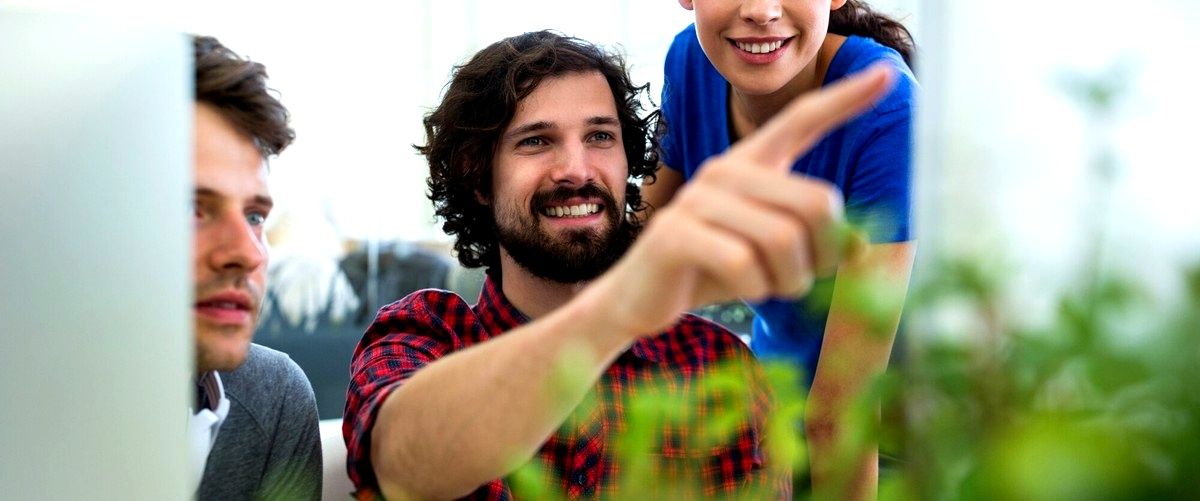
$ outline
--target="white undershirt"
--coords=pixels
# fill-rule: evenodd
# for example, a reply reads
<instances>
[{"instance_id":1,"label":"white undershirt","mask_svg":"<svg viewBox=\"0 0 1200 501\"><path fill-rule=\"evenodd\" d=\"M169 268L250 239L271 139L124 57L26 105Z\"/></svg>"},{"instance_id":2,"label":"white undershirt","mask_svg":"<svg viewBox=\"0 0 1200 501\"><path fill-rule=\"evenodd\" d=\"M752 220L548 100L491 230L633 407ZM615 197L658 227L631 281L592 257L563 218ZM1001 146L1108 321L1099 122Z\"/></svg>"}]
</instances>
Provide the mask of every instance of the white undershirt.
<instances>
[{"instance_id":1,"label":"white undershirt","mask_svg":"<svg viewBox=\"0 0 1200 501\"><path fill-rule=\"evenodd\" d=\"M216 401L215 408L205 408L198 411L189 406L189 417L187 433L191 477L190 492L196 492L202 479L207 459L216 439L219 428L228 415L230 404L224 393L223 385L217 372L211 371L201 376L197 382L206 389L209 405Z\"/></svg>"}]
</instances>

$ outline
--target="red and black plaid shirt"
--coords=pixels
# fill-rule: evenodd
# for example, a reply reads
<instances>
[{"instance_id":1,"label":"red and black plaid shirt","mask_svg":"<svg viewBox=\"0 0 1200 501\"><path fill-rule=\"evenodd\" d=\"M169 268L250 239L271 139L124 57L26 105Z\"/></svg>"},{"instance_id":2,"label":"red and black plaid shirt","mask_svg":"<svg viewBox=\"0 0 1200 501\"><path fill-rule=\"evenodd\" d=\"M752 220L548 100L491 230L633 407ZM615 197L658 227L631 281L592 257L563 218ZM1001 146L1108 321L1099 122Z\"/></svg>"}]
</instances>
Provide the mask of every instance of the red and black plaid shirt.
<instances>
[{"instance_id":1,"label":"red and black plaid shirt","mask_svg":"<svg viewBox=\"0 0 1200 501\"><path fill-rule=\"evenodd\" d=\"M735 335L716 324L692 315L684 315L674 327L656 336L638 340L607 369L586 401L544 444L533 461L552 478L565 497L610 497L622 487L634 486L620 476L621 460L614 444L629 429L630 399L649 397L662 400L695 397L705 375L730 365L741 370L739 379L750 385L740 402L724 403L712 396L688 399L692 424L663 425L654 431L653 452L648 463L652 469L651 483L635 485L641 493L651 494L646 489L669 489L672 498L748 493L755 497L790 497L790 472L784 468L765 468L761 437L771 400L758 365L747 348ZM423 367L448 354L488 340L528 321L503 295L498 284L488 276L477 304L471 307L459 295L439 290L421 290L383 308L358 345L352 361L343 431L348 450L348 473L363 500L377 497L378 484L370 460L370 433L379 409L388 394ZM694 439L703 429L704 417L721 414L720 405L729 405L746 415L720 445L696 448ZM513 498L512 487L507 479L496 479L481 486L465 499L496 500Z\"/></svg>"}]
</instances>

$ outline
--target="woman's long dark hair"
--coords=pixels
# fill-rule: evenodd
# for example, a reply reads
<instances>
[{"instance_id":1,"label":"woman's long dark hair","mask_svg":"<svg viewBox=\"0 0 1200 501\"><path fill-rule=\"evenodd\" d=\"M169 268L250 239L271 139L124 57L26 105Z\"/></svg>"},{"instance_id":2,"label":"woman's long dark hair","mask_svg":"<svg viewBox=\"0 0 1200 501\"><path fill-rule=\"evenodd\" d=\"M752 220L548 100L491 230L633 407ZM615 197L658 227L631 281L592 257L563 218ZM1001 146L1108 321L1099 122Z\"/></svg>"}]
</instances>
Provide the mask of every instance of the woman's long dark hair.
<instances>
[{"instance_id":1,"label":"woman's long dark hair","mask_svg":"<svg viewBox=\"0 0 1200 501\"><path fill-rule=\"evenodd\" d=\"M863 0L847 0L843 7L832 12L828 32L845 36L855 35L872 38L879 43L895 50L899 53L910 68L914 68L916 47L911 32L901 23L875 11Z\"/></svg>"}]
</instances>

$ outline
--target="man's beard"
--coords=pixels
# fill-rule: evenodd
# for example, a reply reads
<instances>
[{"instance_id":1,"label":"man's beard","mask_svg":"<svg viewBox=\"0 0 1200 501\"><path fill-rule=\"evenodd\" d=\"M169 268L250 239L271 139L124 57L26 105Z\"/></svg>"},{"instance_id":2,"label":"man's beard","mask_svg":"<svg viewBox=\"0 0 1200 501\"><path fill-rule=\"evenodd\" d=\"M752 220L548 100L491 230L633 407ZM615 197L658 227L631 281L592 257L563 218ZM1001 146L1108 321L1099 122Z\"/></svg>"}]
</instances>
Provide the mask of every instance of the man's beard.
<instances>
[{"instance_id":1,"label":"man's beard","mask_svg":"<svg viewBox=\"0 0 1200 501\"><path fill-rule=\"evenodd\" d=\"M523 216L500 208L495 216L499 243L517 264L539 278L561 283L575 283L594 279L614 264L631 246L640 227L624 218L624 207L619 207L611 193L591 183L577 189L562 187L536 193ZM603 214L609 223L603 233L593 228L568 230L552 236L542 228L540 221L546 208L574 197L597 197L603 200Z\"/></svg>"}]
</instances>

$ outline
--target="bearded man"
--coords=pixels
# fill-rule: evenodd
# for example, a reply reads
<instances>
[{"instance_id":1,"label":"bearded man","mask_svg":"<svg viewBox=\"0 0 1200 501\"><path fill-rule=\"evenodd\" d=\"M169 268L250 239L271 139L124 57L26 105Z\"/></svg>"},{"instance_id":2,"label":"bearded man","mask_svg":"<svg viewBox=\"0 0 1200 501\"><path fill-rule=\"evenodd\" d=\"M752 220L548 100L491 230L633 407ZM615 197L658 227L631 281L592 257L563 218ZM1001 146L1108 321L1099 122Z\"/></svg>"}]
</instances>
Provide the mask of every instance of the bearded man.
<instances>
[{"instance_id":1,"label":"bearded man","mask_svg":"<svg viewBox=\"0 0 1200 501\"><path fill-rule=\"evenodd\" d=\"M429 194L464 266L487 268L487 278L476 305L446 291L422 290L382 309L355 351L343 429L348 448L348 468L359 497L513 499L516 472L527 464L552 477L559 497L694 497L713 496L790 497L790 465L774 463L763 450L764 418L772 402L753 356L735 334L684 311L724 300L806 293L814 275L836 267L838 253L831 230L841 219L839 194L829 184L788 174L787 166L825 131L866 107L886 90L893 76L879 69L798 101L767 127L709 165L642 229L635 215L643 206L636 181L654 174L657 113L642 114L639 88L631 83L622 59L586 42L544 31L508 38L483 49L455 72L440 105L424 119L429 143L419 148L430 164ZM698 446L706 424L662 425L647 437L655 450L642 462L652 473L652 485L622 477L635 473L620 460L619 436L631 429L629 404L650 394L665 401L690 401L699 417L741 413L737 426L714 445ZM734 367L749 388L738 401L692 394L717 367Z\"/></svg>"}]
</instances>

